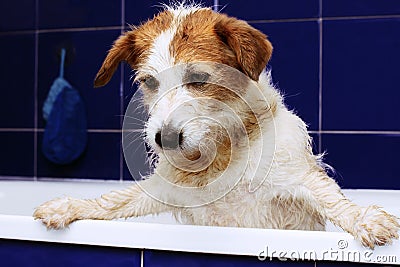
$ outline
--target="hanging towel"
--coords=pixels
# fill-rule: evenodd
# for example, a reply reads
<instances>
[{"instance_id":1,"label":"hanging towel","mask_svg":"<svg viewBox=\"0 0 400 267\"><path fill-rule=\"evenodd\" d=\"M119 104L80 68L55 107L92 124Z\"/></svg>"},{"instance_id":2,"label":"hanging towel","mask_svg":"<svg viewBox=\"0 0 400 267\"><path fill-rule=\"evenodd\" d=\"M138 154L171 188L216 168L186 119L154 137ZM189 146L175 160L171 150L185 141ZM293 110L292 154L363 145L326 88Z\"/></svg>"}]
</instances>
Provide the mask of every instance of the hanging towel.
<instances>
[{"instance_id":1,"label":"hanging towel","mask_svg":"<svg viewBox=\"0 0 400 267\"><path fill-rule=\"evenodd\" d=\"M46 158L52 162L58 164L67 164L72 162L78 158L86 148L87 138L87 124L85 106L77 90L72 87L64 78L64 73L65 49L62 49L61 53L60 72L59 76L53 83L43 106L43 117L47 122L44 133L42 146L42 150Z\"/></svg>"}]
</instances>

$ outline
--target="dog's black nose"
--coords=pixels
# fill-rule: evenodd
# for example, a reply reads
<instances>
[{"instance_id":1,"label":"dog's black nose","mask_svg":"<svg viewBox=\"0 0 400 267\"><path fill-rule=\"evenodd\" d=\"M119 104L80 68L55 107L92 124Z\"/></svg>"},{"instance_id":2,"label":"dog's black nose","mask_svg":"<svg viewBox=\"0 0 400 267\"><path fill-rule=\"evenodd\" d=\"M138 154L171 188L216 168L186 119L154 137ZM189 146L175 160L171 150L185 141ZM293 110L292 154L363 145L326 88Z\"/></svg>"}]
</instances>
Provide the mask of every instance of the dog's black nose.
<instances>
[{"instance_id":1,"label":"dog's black nose","mask_svg":"<svg viewBox=\"0 0 400 267\"><path fill-rule=\"evenodd\" d=\"M182 145L183 139L183 135L182 131L181 131L167 127L163 127L163 129L162 130L157 132L155 136L155 140L156 144L165 149L176 149L180 146Z\"/></svg>"}]
</instances>

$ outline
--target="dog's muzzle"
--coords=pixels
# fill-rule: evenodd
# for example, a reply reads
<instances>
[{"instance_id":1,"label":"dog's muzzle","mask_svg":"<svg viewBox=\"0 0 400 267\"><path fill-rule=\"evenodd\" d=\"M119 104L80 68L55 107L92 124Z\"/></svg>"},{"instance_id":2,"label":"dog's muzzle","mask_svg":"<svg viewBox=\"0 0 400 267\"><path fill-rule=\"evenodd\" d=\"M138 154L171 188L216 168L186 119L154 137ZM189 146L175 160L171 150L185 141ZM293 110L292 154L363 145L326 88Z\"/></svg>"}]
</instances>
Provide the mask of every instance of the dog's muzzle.
<instances>
[{"instance_id":1,"label":"dog's muzzle","mask_svg":"<svg viewBox=\"0 0 400 267\"><path fill-rule=\"evenodd\" d=\"M181 130L175 128L169 127L163 127L162 130L158 131L155 136L155 141L157 145L161 148L166 149L175 149L179 148L182 144L183 140L183 134Z\"/></svg>"}]
</instances>

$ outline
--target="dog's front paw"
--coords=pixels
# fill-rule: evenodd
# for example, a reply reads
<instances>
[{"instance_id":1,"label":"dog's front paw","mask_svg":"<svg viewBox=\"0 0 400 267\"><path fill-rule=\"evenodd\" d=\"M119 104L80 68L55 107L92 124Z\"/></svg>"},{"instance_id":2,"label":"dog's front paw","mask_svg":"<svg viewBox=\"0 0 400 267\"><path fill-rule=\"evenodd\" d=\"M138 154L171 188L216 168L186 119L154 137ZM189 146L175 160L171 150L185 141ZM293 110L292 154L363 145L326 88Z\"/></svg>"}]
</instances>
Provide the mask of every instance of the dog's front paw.
<instances>
[{"instance_id":1,"label":"dog's front paw","mask_svg":"<svg viewBox=\"0 0 400 267\"><path fill-rule=\"evenodd\" d=\"M381 246L387 244L391 244L393 239L398 239L399 235L398 234L400 227L399 223L396 217L387 213L378 207L376 206L368 206L363 212L358 219L358 223L357 221L354 228L354 234L357 239L361 241L363 245L372 249L373 249L375 245Z\"/></svg>"},{"instance_id":2,"label":"dog's front paw","mask_svg":"<svg viewBox=\"0 0 400 267\"><path fill-rule=\"evenodd\" d=\"M67 227L71 223L76 220L76 212L73 203L74 200L68 197L58 198L48 201L37 207L33 215L35 219L41 220L45 224L48 229L61 229Z\"/></svg>"}]
</instances>

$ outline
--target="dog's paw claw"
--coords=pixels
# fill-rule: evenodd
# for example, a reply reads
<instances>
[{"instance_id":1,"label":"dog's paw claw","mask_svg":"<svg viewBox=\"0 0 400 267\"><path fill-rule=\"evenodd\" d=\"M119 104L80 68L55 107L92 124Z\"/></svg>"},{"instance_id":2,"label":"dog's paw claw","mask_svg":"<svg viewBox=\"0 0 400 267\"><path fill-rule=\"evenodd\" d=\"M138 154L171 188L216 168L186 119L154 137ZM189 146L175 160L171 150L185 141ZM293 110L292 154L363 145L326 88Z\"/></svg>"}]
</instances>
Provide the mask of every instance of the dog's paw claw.
<instances>
[{"instance_id":1,"label":"dog's paw claw","mask_svg":"<svg viewBox=\"0 0 400 267\"><path fill-rule=\"evenodd\" d=\"M393 239L399 239L399 234L400 226L397 218L394 216L387 213L378 207L376 206L370 206L364 210L363 214L361 214L359 221L355 225L355 237L362 242L363 245L372 249L376 246L380 246L392 243Z\"/></svg>"},{"instance_id":2,"label":"dog's paw claw","mask_svg":"<svg viewBox=\"0 0 400 267\"><path fill-rule=\"evenodd\" d=\"M74 215L72 208L72 199L66 197L64 198L58 198L48 201L37 207L34 212L33 217L37 220L41 220L43 224L45 224L48 229L62 229L66 227L75 220Z\"/></svg>"}]
</instances>

